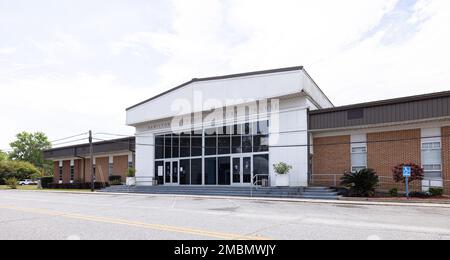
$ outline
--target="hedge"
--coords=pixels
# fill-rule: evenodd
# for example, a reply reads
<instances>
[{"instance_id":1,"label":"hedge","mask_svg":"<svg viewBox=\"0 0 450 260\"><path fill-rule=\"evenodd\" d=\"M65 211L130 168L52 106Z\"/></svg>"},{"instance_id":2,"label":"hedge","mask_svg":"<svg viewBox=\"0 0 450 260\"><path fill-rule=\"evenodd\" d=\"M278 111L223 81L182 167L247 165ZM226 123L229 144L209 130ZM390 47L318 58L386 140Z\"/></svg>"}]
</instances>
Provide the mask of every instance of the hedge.
<instances>
[{"instance_id":1,"label":"hedge","mask_svg":"<svg viewBox=\"0 0 450 260\"><path fill-rule=\"evenodd\" d=\"M62 184L50 183L52 184L48 184L48 189L91 189L91 183L80 183L66 184ZM94 189L99 190L97 189L102 189L106 188L110 186L109 183L107 183L95 182L94 187Z\"/></svg>"}]
</instances>

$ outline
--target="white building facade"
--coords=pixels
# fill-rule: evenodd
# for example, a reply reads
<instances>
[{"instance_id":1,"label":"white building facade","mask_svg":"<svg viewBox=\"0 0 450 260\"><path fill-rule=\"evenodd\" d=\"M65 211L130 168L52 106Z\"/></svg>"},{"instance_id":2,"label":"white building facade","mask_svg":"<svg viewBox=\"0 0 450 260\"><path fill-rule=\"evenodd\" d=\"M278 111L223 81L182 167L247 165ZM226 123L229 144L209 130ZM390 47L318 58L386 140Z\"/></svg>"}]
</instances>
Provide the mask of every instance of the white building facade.
<instances>
[{"instance_id":1,"label":"white building facade","mask_svg":"<svg viewBox=\"0 0 450 260\"><path fill-rule=\"evenodd\" d=\"M271 186L276 186L276 175L272 165L283 162L293 166L289 176L291 187L304 187L308 185L310 142L308 131L308 111L333 107L333 105L302 67L296 67L209 78L195 79L171 90L127 109L127 125L136 127L136 175L138 185L147 186L156 185L249 186L258 181L264 181Z\"/></svg>"}]
</instances>

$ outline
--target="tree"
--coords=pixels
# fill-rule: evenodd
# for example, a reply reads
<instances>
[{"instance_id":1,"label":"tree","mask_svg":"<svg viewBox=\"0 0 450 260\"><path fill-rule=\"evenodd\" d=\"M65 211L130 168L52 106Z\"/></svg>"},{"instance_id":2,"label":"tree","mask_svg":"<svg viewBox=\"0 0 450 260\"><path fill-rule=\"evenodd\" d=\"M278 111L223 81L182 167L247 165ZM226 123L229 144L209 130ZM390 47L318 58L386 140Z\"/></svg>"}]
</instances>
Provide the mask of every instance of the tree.
<instances>
[{"instance_id":1,"label":"tree","mask_svg":"<svg viewBox=\"0 0 450 260\"><path fill-rule=\"evenodd\" d=\"M375 195L375 191L377 186L379 182L379 178L376 173L373 169L364 169L354 173L347 173L343 176L341 180L341 184L349 189L350 193L350 196L363 197L369 197Z\"/></svg>"},{"instance_id":2,"label":"tree","mask_svg":"<svg viewBox=\"0 0 450 260\"><path fill-rule=\"evenodd\" d=\"M34 133L23 132L16 135L17 140L11 143L10 146L12 148L12 152L9 155L10 159L15 160L28 162L32 164L38 168L45 168L50 162L45 161L43 157L43 151L49 149L52 147L50 142L45 134L40 132Z\"/></svg>"},{"instance_id":3,"label":"tree","mask_svg":"<svg viewBox=\"0 0 450 260\"><path fill-rule=\"evenodd\" d=\"M409 177L409 181L411 182L418 181L422 181L424 178L424 169L418 165L413 163L408 163L410 164L401 164L397 166L392 169L394 181L398 183L402 182L406 184L406 179L403 175L403 169L406 165L407 166L411 167L412 172L411 173L411 177Z\"/></svg>"},{"instance_id":4,"label":"tree","mask_svg":"<svg viewBox=\"0 0 450 260\"><path fill-rule=\"evenodd\" d=\"M29 179L38 177L40 172L39 171L35 166L27 162L4 160L5 161L0 161L0 184L3 184L5 180L11 178L15 178L19 180Z\"/></svg>"},{"instance_id":5,"label":"tree","mask_svg":"<svg viewBox=\"0 0 450 260\"><path fill-rule=\"evenodd\" d=\"M4 161L8 159L8 154L0 150L0 161Z\"/></svg>"}]
</instances>

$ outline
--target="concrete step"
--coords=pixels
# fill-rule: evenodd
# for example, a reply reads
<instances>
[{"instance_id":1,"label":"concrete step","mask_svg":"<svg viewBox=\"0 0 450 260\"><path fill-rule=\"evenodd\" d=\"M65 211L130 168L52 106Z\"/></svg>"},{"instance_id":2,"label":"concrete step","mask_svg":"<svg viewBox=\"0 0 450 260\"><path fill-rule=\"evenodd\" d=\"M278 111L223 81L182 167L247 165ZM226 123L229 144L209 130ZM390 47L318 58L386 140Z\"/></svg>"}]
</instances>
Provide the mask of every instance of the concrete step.
<instances>
[{"instance_id":1,"label":"concrete step","mask_svg":"<svg viewBox=\"0 0 450 260\"><path fill-rule=\"evenodd\" d=\"M101 191L101 192L124 193L147 194L174 195L188 195L211 196L232 196L249 197L253 195L253 197L282 198L297 198L334 200L338 198L338 194L332 189L324 187L303 188L281 187L267 187L269 188L256 187L251 191L250 187L200 186L161 186L153 187L139 186L135 187L121 186L112 186Z\"/></svg>"}]
</instances>

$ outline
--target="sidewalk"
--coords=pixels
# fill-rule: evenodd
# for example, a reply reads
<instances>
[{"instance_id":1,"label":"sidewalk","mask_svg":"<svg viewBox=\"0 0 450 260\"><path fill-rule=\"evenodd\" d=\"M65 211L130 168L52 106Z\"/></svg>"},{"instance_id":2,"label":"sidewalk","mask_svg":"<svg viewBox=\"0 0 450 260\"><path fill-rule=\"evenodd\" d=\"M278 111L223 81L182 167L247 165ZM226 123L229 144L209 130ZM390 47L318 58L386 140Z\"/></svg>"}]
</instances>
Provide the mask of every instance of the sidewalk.
<instances>
[{"instance_id":1,"label":"sidewalk","mask_svg":"<svg viewBox=\"0 0 450 260\"><path fill-rule=\"evenodd\" d=\"M118 196L147 197L168 197L191 198L199 198L217 200L224 200L222 199L230 200L253 201L279 202L292 203L326 204L342 205L379 206L395 206L402 207L406 206L413 207L438 208L450 208L450 198L443 201L436 202L435 200L418 200L390 201L382 199L354 198L341 198L338 200L325 200L303 199L275 198L243 197L209 196L187 195L177 195L155 194L146 194L124 193L112 193L73 191L56 191L43 190L19 191L9 190L9 192L27 192L29 193L38 192L60 194L87 195L102 196L107 196L111 195Z\"/></svg>"}]
</instances>

